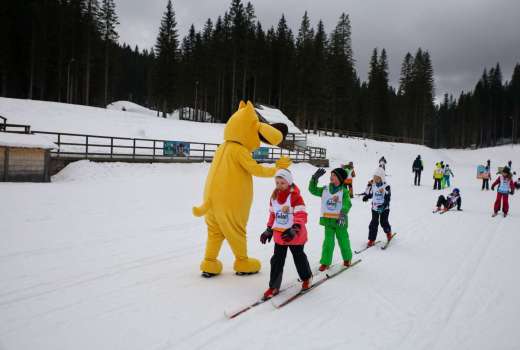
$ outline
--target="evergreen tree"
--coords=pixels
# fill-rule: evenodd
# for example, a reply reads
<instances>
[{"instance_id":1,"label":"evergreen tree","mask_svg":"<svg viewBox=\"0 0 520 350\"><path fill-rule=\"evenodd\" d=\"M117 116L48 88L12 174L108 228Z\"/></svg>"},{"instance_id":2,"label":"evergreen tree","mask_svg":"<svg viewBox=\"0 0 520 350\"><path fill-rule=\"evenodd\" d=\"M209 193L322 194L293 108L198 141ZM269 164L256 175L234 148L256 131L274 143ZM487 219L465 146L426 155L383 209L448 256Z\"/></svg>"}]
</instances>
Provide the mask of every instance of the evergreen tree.
<instances>
[{"instance_id":1,"label":"evergreen tree","mask_svg":"<svg viewBox=\"0 0 520 350\"><path fill-rule=\"evenodd\" d=\"M176 78L178 39L175 16L171 0L168 0L167 7L162 19L155 47L156 53L156 67L155 96L161 110L164 118L166 118L166 113L171 112L175 104Z\"/></svg>"},{"instance_id":2,"label":"evergreen tree","mask_svg":"<svg viewBox=\"0 0 520 350\"><path fill-rule=\"evenodd\" d=\"M105 47L104 74L104 105L108 104L109 77L110 48L115 45L119 36L115 28L119 24L115 9L115 5L114 0L102 0L102 3L99 15L99 21L101 24L101 37Z\"/></svg>"}]
</instances>

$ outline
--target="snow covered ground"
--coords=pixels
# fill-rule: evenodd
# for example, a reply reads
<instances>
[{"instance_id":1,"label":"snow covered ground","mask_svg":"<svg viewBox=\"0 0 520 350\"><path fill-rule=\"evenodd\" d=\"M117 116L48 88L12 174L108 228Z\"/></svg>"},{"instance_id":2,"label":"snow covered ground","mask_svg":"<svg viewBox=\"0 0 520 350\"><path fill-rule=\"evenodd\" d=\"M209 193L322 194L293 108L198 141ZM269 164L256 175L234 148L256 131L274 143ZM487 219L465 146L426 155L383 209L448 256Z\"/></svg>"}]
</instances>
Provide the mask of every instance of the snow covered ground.
<instances>
[{"instance_id":1,"label":"snow covered ground","mask_svg":"<svg viewBox=\"0 0 520 350\"><path fill-rule=\"evenodd\" d=\"M520 339L516 324L520 309L520 282L515 272L519 247L520 202L516 195L511 197L511 217L490 217L494 193L480 191L480 183L475 179L476 165L490 158L494 168L512 159L514 165L519 163L520 148L502 147L472 151L432 150L421 146L310 136L312 145L327 147L332 166L352 160L356 167L355 193L362 191L382 154L388 159L388 180L393 189L390 222L398 235L389 250L371 249L360 255L362 263L282 309L276 310L268 302L232 320L224 318L224 310L255 300L267 287L272 244L262 246L257 239L266 226L268 197L274 185L271 179L255 179L255 196L248 227L250 255L262 260L262 273L246 277L234 276L232 269L233 258L226 243L221 253L224 269L222 276L208 280L200 277L198 267L205 249L205 221L191 216L191 206L201 202L204 181L209 164L106 164L81 161L70 165L52 179L50 184L0 183L0 349L243 349L404 349L519 349ZM439 194L431 189L433 164L441 159L447 162L455 172L454 185L461 189L464 211L433 215L431 211ZM306 249L311 265L318 265L323 231L319 224L319 199L308 194L307 183L315 168L307 164L292 166L296 182L301 187L309 212L309 242ZM118 132L146 130L154 118L119 116L116 111L107 112L104 123L83 123L88 132ZM66 114L51 116L42 108L38 117L32 116L39 103L30 101L27 113L16 110L17 119L36 124L35 129L54 129L54 122L72 129L80 116ZM369 205L356 198L349 216L349 231L353 248L360 248L366 241L370 212ZM421 188L412 186L411 163L417 154L422 154L426 167ZM296 273L292 259L288 256L283 283L295 281ZM9 109L9 103L2 99L0 109ZM334 258L340 259L337 247Z\"/></svg>"}]
</instances>

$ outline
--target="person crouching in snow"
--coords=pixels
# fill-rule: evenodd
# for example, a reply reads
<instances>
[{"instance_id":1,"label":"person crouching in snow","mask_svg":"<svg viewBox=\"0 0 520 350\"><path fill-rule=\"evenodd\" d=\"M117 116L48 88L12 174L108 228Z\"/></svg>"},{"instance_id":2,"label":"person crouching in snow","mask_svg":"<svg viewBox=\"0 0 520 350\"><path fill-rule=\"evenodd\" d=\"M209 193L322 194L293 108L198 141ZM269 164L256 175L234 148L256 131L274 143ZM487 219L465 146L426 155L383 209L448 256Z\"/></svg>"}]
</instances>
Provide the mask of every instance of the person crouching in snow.
<instances>
[{"instance_id":1,"label":"person crouching in snow","mask_svg":"<svg viewBox=\"0 0 520 350\"><path fill-rule=\"evenodd\" d=\"M369 225L369 233L367 247L371 247L375 244L377 236L378 227L380 222L389 242L392 238L392 231L388 219L390 211L389 205L390 205L391 192L390 187L385 181L385 171L381 168L379 168L375 171L371 185L367 189L362 201L366 202L372 197L372 219Z\"/></svg>"},{"instance_id":2,"label":"person crouching in snow","mask_svg":"<svg viewBox=\"0 0 520 350\"><path fill-rule=\"evenodd\" d=\"M508 197L509 199L509 194L513 195L515 189L510 168L506 166L502 170L501 174L495 181L491 186L491 190L494 190L494 187L498 186L496 200L494 204L494 212L491 216L495 217L501 208L501 201L502 203L502 211L505 218L508 214L509 208Z\"/></svg>"},{"instance_id":3,"label":"person crouching in snow","mask_svg":"<svg viewBox=\"0 0 520 350\"><path fill-rule=\"evenodd\" d=\"M302 285L302 289L308 289L310 286L312 274L306 254L304 252L304 246L307 241L307 232L306 228L307 216L305 204L300 194L299 188L293 183L293 178L291 172L285 169L279 169L275 175L276 188L273 192L270 200L269 217L266 230L261 234L260 240L263 245L268 241L270 242L273 237L275 242L274 253L271 259L271 267L269 287L264 293L264 299L269 299L278 293L282 282L283 270L288 249L290 249L293 257L300 280L303 281Z\"/></svg>"},{"instance_id":4,"label":"person crouching in snow","mask_svg":"<svg viewBox=\"0 0 520 350\"><path fill-rule=\"evenodd\" d=\"M332 170L330 177L330 183L328 186L318 187L319 178L326 172L324 168L319 168L312 177L309 184L309 189L310 193L321 198L321 210L320 225L324 226L325 232L319 270L324 271L328 269L332 262L335 243L337 238L343 260L343 266L351 266L352 253L348 231L348 213L352 205L348 189L344 182L347 176L345 169L339 168Z\"/></svg>"},{"instance_id":5,"label":"person crouching in snow","mask_svg":"<svg viewBox=\"0 0 520 350\"><path fill-rule=\"evenodd\" d=\"M458 188L454 188L452 192L446 197L445 198L443 195L439 195L437 203L436 208L433 212L439 212L437 211L445 212L451 209L456 205L458 211L461 211L461 200L460 191Z\"/></svg>"}]
</instances>

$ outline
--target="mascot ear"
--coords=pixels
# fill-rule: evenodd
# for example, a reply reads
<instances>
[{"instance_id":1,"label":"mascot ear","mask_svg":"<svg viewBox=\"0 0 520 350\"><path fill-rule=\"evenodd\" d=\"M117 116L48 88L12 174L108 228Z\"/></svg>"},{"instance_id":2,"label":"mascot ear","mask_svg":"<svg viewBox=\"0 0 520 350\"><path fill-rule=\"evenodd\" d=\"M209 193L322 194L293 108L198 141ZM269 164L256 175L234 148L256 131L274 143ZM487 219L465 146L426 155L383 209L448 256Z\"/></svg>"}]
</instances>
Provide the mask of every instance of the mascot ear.
<instances>
[{"instance_id":1,"label":"mascot ear","mask_svg":"<svg viewBox=\"0 0 520 350\"><path fill-rule=\"evenodd\" d=\"M261 123L259 131L259 136L261 141L265 143L273 145L277 145L284 140L288 133L288 128L286 124L281 123L277 123L269 124Z\"/></svg>"},{"instance_id":2,"label":"mascot ear","mask_svg":"<svg viewBox=\"0 0 520 350\"><path fill-rule=\"evenodd\" d=\"M239 108L238 108L239 110L247 106L246 105L246 104L242 99L239 104Z\"/></svg>"}]
</instances>

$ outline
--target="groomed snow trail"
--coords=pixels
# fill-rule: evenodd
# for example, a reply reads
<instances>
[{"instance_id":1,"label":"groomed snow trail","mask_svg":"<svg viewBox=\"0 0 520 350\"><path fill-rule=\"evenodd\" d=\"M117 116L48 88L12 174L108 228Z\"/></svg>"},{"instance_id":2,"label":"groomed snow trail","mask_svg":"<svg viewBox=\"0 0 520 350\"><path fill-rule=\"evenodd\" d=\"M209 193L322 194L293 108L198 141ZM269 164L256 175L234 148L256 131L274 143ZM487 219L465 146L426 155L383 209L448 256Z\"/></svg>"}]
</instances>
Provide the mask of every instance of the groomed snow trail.
<instances>
[{"instance_id":1,"label":"groomed snow trail","mask_svg":"<svg viewBox=\"0 0 520 350\"><path fill-rule=\"evenodd\" d=\"M255 196L249 227L249 254L262 260L262 273L240 278L233 274L231 252L225 243L221 255L225 270L221 276L207 280L200 277L198 268L205 246L205 223L191 216L191 205L200 203L208 165L194 164L151 165L103 164L82 161L70 165L49 184L0 184L0 349L244 349L286 348L327 349L516 349L520 341L515 325L520 309L520 283L515 273L519 245L520 203L516 196L511 197L511 217L490 217L494 193L480 191L480 184L475 178L475 166L491 157L493 168L512 158L514 164L518 163L519 148L504 147L474 151L431 150L420 146L392 144L369 141L311 137L312 144L327 146L332 167L352 159L356 165L355 193L363 190L381 155L388 159L388 182L392 185L391 224L398 235L388 250L371 249L361 254L362 263L280 310L266 303L233 320L224 318L224 310L255 300L267 286L272 245L261 246L258 239L266 224L268 198L273 186L271 179L255 179ZM446 159L455 172L454 185L461 189L464 212L430 213L440 192L431 190L433 163ZM296 183L300 186L309 211L309 240L306 251L312 266L318 264L323 233L318 224L319 199L308 194L307 183L315 168L306 164L292 166ZM349 216L349 230L353 250L365 245L370 217L369 205L356 198ZM411 164L417 154L421 154L425 162L422 187L414 187ZM292 258L288 255L283 283L290 283L297 277ZM336 248L335 259L341 259Z\"/></svg>"}]
</instances>

